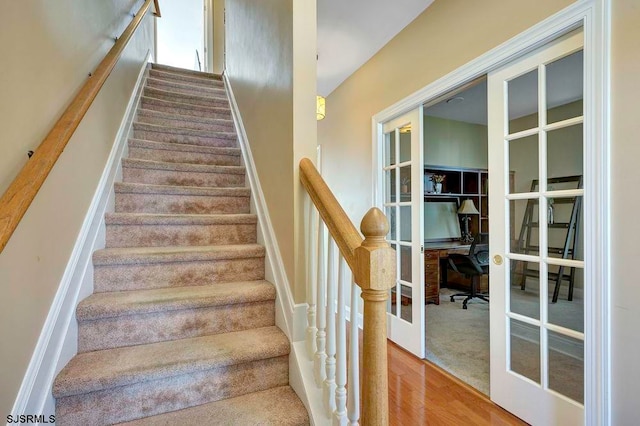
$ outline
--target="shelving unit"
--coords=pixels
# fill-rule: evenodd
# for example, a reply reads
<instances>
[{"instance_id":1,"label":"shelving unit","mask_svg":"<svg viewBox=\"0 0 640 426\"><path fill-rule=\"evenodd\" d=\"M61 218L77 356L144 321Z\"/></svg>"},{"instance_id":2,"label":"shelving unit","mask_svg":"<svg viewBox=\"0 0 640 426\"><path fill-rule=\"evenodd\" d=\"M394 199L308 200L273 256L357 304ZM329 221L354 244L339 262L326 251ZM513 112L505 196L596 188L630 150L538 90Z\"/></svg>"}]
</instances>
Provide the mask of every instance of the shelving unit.
<instances>
[{"instance_id":1,"label":"shelving unit","mask_svg":"<svg viewBox=\"0 0 640 426\"><path fill-rule=\"evenodd\" d=\"M457 198L459 206L466 199L471 199L481 215L470 215L471 219L469 225L470 232L474 235L480 232L489 233L488 186L488 173L486 169L456 168L424 165L425 187L424 202L442 197ZM445 176L442 187L441 193L435 193L433 184L430 180L430 176L435 174Z\"/></svg>"}]
</instances>

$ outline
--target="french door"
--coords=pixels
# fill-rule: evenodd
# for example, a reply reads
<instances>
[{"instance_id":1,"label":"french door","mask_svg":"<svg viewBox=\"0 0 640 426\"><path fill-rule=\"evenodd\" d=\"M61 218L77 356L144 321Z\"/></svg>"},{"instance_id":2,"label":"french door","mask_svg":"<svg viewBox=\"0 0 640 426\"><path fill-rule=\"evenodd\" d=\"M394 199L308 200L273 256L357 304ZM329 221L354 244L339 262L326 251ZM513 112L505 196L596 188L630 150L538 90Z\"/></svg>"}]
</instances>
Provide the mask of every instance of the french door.
<instances>
[{"instance_id":1,"label":"french door","mask_svg":"<svg viewBox=\"0 0 640 426\"><path fill-rule=\"evenodd\" d=\"M390 339L420 358L425 357L425 302L422 250L423 240L423 199L424 195L423 170L423 161L422 106L382 125L383 143L382 161L378 166L382 176L381 194L382 206L390 224L390 230L387 237L391 245L396 251L397 268L396 285L391 291L388 306L388 335Z\"/></svg>"},{"instance_id":2,"label":"french door","mask_svg":"<svg viewBox=\"0 0 640 426\"><path fill-rule=\"evenodd\" d=\"M491 400L533 425L571 425L584 423L584 301L585 278L583 188L584 165L583 66L583 33L578 31L570 34L488 75L489 129L489 207L491 214L490 246L492 259L490 267L491 291L490 313L491 325Z\"/></svg>"}]
</instances>

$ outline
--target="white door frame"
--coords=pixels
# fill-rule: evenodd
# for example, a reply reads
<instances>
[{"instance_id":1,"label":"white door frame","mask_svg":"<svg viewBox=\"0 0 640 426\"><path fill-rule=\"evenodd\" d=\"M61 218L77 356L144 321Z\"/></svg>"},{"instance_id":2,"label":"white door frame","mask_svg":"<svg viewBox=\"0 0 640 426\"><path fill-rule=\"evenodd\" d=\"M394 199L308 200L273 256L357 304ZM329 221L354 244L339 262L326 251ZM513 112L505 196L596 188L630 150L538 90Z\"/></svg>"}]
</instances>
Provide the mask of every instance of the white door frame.
<instances>
[{"instance_id":1,"label":"white door frame","mask_svg":"<svg viewBox=\"0 0 640 426\"><path fill-rule=\"evenodd\" d=\"M585 318L585 425L609 425L611 420L610 405L610 191L610 82L610 0L578 0L577 2L520 34L382 111L372 116L373 198L375 206L382 206L381 180L383 139L382 124L495 69L542 46L562 34L583 25L585 37L585 150L584 166L593 173L584 176L585 200L584 209L590 211L589 221L585 223L585 312L591 312Z\"/></svg>"},{"instance_id":2,"label":"white door frame","mask_svg":"<svg viewBox=\"0 0 640 426\"><path fill-rule=\"evenodd\" d=\"M411 167L410 201L402 201L401 194L400 173L396 175L395 183L396 187L396 199L389 199L389 204L382 206L382 210L386 212L388 207L396 210L396 221L389 224L396 227L395 232L391 229L391 235L395 235L395 240L390 240L391 244L396 244L396 256L398 267L396 273L396 289L404 287L411 289L411 317L410 321L402 317L402 291L396 291L396 315L391 309L387 313L387 332L388 338L420 358L425 358L425 295L423 261L423 237L424 233L423 210L423 155L422 144L413 143L423 141L423 108L421 106L385 123L384 127L390 128L395 134L395 163L390 165L386 169L392 173L399 171L406 167ZM407 124L411 126L410 161L401 161L401 141L399 129ZM411 281L402 281L401 247L411 247ZM410 227L411 231L409 246L402 236L403 221L400 206L410 207L411 211ZM394 301L390 301L390 307Z\"/></svg>"}]
</instances>

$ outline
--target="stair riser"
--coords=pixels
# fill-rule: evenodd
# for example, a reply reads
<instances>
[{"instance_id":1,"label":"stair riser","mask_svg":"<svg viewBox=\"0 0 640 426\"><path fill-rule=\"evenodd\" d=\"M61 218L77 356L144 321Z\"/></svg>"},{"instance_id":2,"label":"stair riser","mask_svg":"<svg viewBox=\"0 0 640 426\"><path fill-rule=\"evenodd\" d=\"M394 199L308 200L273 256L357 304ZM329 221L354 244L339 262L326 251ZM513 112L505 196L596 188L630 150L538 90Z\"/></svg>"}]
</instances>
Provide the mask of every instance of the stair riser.
<instances>
[{"instance_id":1,"label":"stair riser","mask_svg":"<svg viewBox=\"0 0 640 426\"><path fill-rule=\"evenodd\" d=\"M132 193L116 193L115 202L115 211L126 213L145 213L168 214L207 214L230 213L250 213L250 204L249 197L214 197L208 196L186 195L154 194Z\"/></svg>"},{"instance_id":2,"label":"stair riser","mask_svg":"<svg viewBox=\"0 0 640 426\"><path fill-rule=\"evenodd\" d=\"M178 67L174 67L167 65L152 63L151 69L174 74L181 75L198 78L211 80L212 81L221 81L221 76L216 74L182 68Z\"/></svg>"},{"instance_id":3,"label":"stair riser","mask_svg":"<svg viewBox=\"0 0 640 426\"><path fill-rule=\"evenodd\" d=\"M234 365L147 382L139 383L91 393L60 398L56 400L56 421L58 425L106 425L131 420L138 418L177 410L288 384L288 356Z\"/></svg>"},{"instance_id":4,"label":"stair riser","mask_svg":"<svg viewBox=\"0 0 640 426\"><path fill-rule=\"evenodd\" d=\"M78 352L84 352L172 340L231 332L275 325L275 305L273 299L263 302L218 306L203 308L168 311L148 314L123 316L89 321L80 321L78 325Z\"/></svg>"},{"instance_id":5,"label":"stair riser","mask_svg":"<svg viewBox=\"0 0 640 426\"><path fill-rule=\"evenodd\" d=\"M173 92L161 92L147 87L144 91L144 95L158 99L198 106L222 108L229 108L229 103L226 97L215 98L213 97L194 97Z\"/></svg>"},{"instance_id":6,"label":"stair riser","mask_svg":"<svg viewBox=\"0 0 640 426\"><path fill-rule=\"evenodd\" d=\"M94 270L94 292L133 290L200 285L205 285L226 282L259 280L264 279L264 257L257 257L253 258L227 259L220 260L165 263L113 265L95 265Z\"/></svg>"},{"instance_id":7,"label":"stair riser","mask_svg":"<svg viewBox=\"0 0 640 426\"><path fill-rule=\"evenodd\" d=\"M141 113L137 115L139 122L163 126L168 127L189 129L204 130L215 132L234 132L235 130L233 123L206 123L194 121L186 121L182 119L177 119L165 117L159 117L149 114Z\"/></svg>"},{"instance_id":8,"label":"stair riser","mask_svg":"<svg viewBox=\"0 0 640 426\"><path fill-rule=\"evenodd\" d=\"M165 224L153 225L106 225L106 248L131 247L192 246L240 244L251 244L256 242L256 224L248 224L172 225Z\"/></svg>"},{"instance_id":9,"label":"stair riser","mask_svg":"<svg viewBox=\"0 0 640 426\"><path fill-rule=\"evenodd\" d=\"M144 109L174 114L199 117L215 119L231 119L231 111L226 108L219 108L216 110L212 110L208 108L200 108L197 106L187 107L172 105L168 105L165 103L146 98L147 99L142 99L141 104Z\"/></svg>"},{"instance_id":10,"label":"stair riser","mask_svg":"<svg viewBox=\"0 0 640 426\"><path fill-rule=\"evenodd\" d=\"M240 156L235 155L225 155L191 152L151 149L135 147L129 147L129 158L176 163L202 164L209 165L216 165L237 166L241 165Z\"/></svg>"},{"instance_id":11,"label":"stair riser","mask_svg":"<svg viewBox=\"0 0 640 426\"><path fill-rule=\"evenodd\" d=\"M124 182L152 184L159 185L190 186L225 187L244 187L244 174L214 173L207 173L167 170L147 169L123 167L123 178Z\"/></svg>"},{"instance_id":12,"label":"stair riser","mask_svg":"<svg viewBox=\"0 0 640 426\"><path fill-rule=\"evenodd\" d=\"M175 83L164 80L149 80L146 87L148 87L188 95L205 96L209 96L224 99L226 98L226 93L224 89L220 87L216 87L207 85L190 86L185 86L182 84L188 84L187 82L181 83L175 82Z\"/></svg>"},{"instance_id":13,"label":"stair riser","mask_svg":"<svg viewBox=\"0 0 640 426\"><path fill-rule=\"evenodd\" d=\"M183 84L202 85L200 86L207 87L224 88L224 83L220 80L208 78L204 78L164 72L156 70L149 70L149 76L156 79L169 82L175 82Z\"/></svg>"},{"instance_id":14,"label":"stair riser","mask_svg":"<svg viewBox=\"0 0 640 426\"><path fill-rule=\"evenodd\" d=\"M213 136L208 137L183 134L177 134L160 132L145 130L136 130L132 131L135 139L139 139L151 141L162 142L180 143L192 145L214 147L222 147L235 148L237 145L236 139L220 138Z\"/></svg>"}]
</instances>

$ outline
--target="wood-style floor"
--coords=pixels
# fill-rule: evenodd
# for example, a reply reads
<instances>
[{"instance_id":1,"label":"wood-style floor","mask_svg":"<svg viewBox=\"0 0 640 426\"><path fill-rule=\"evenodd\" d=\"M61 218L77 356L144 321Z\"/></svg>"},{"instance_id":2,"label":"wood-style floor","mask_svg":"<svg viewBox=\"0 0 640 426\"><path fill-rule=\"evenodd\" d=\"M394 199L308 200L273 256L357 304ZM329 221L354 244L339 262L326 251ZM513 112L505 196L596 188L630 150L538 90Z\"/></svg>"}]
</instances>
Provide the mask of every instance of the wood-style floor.
<instances>
[{"instance_id":1,"label":"wood-style floor","mask_svg":"<svg viewBox=\"0 0 640 426\"><path fill-rule=\"evenodd\" d=\"M460 381L443 372L440 368L426 361L418 359L390 341L388 347L390 425L406 426L411 425L524 425L527 424L491 402L487 397Z\"/></svg>"}]
</instances>

